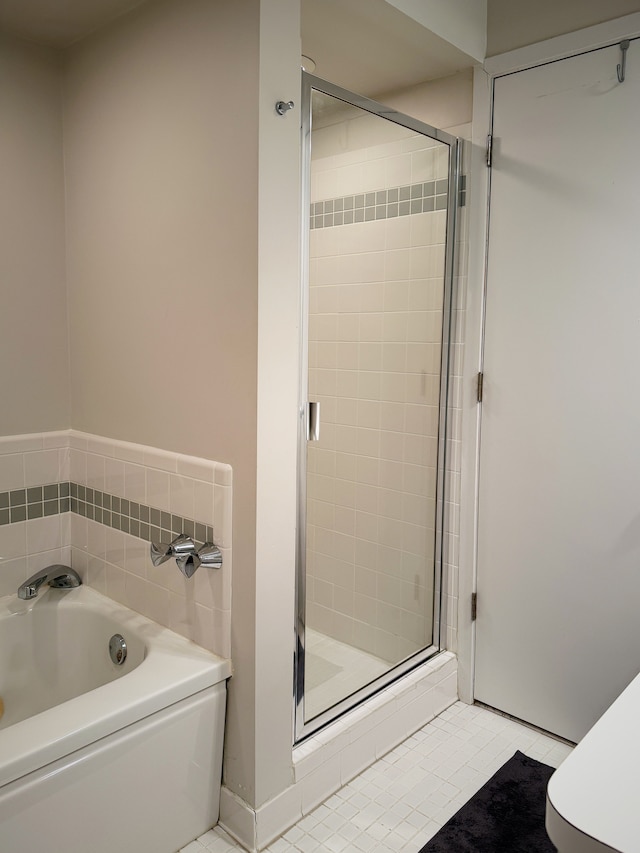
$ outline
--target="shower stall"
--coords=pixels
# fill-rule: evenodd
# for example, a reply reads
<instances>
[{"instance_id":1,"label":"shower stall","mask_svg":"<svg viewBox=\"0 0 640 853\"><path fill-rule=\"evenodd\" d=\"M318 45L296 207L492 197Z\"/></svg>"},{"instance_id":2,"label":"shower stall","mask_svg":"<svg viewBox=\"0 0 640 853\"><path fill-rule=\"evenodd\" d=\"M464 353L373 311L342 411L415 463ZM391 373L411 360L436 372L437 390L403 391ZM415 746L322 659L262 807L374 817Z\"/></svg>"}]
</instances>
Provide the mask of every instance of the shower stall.
<instances>
[{"instance_id":1,"label":"shower stall","mask_svg":"<svg viewBox=\"0 0 640 853\"><path fill-rule=\"evenodd\" d=\"M461 142L455 137L305 73L303 77L303 280L302 293L295 699L295 737L298 742L437 653L444 647L443 579L446 535L448 412L456 214L465 191L460 175Z\"/></svg>"}]
</instances>

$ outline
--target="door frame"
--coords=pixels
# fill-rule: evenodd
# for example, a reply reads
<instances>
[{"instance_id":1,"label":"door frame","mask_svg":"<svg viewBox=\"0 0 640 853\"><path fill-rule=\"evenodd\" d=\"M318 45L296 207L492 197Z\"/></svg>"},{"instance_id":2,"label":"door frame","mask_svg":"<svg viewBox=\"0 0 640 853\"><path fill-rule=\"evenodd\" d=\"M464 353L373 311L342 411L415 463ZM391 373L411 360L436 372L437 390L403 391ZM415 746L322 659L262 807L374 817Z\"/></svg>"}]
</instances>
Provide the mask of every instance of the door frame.
<instances>
[{"instance_id":1,"label":"door frame","mask_svg":"<svg viewBox=\"0 0 640 853\"><path fill-rule=\"evenodd\" d=\"M492 127L494 81L498 77L615 44L623 39L640 37L640 12L629 15L489 58L482 67L474 69L471 161L468 165L470 206L469 259L464 336L465 355L463 373L463 412L460 529L460 562L458 600L458 692L461 700L470 704L474 701L475 649L475 624L472 617L471 601L473 593L478 593L477 568L479 473L481 445L482 408L477 399L476 387L477 374L483 370L484 327L486 300L489 226L491 191L491 170L486 166L487 142Z\"/></svg>"}]
</instances>

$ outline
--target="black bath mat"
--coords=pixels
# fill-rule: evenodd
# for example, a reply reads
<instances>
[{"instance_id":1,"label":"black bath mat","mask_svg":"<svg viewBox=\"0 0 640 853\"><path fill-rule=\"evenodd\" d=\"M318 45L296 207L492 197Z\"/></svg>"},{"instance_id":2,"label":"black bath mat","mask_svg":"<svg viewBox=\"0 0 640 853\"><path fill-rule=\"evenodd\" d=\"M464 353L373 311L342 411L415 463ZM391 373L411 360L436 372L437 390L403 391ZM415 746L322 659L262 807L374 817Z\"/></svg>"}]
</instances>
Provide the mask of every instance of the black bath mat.
<instances>
[{"instance_id":1,"label":"black bath mat","mask_svg":"<svg viewBox=\"0 0 640 853\"><path fill-rule=\"evenodd\" d=\"M546 787L554 769L526 756L518 751L441 829L418 853L555 853L556 849L549 839L545 829Z\"/></svg>"}]
</instances>

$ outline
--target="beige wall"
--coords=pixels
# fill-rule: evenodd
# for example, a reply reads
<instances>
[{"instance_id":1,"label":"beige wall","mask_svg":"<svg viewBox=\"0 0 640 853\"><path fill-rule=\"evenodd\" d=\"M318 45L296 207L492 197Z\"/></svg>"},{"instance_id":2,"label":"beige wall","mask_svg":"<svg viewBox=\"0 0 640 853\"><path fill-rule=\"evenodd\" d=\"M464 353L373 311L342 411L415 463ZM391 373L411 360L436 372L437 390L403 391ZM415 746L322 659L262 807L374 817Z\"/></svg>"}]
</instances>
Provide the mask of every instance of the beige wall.
<instances>
[{"instance_id":1,"label":"beige wall","mask_svg":"<svg viewBox=\"0 0 640 853\"><path fill-rule=\"evenodd\" d=\"M436 128L446 130L470 123L472 118L473 84L472 69L454 75L423 83L403 90L386 93L380 97L381 102Z\"/></svg>"},{"instance_id":2,"label":"beige wall","mask_svg":"<svg viewBox=\"0 0 640 853\"><path fill-rule=\"evenodd\" d=\"M242 744L235 738L225 771L236 781L235 790L249 802L253 800L255 653L255 491L256 487L258 106L259 4L256 0L164 0L144 6L69 51L65 71L65 158L67 187L68 283L72 377L72 423L79 430L217 460L234 466L232 655L235 673L230 694L229 717L242 728Z\"/></svg>"},{"instance_id":3,"label":"beige wall","mask_svg":"<svg viewBox=\"0 0 640 853\"><path fill-rule=\"evenodd\" d=\"M242 14L231 0L213 3L204 0L171 0L147 5L68 52L65 77L65 155L67 191L68 277L72 375L72 420L75 429L242 464L255 432L257 127L256 104L257 21L250 14L258 5L244 2Z\"/></svg>"},{"instance_id":4,"label":"beige wall","mask_svg":"<svg viewBox=\"0 0 640 853\"><path fill-rule=\"evenodd\" d=\"M2 285L2 309L0 313L0 397L2 401L0 436L65 428L69 425L69 380L64 268L64 190L63 186L60 70L57 54L31 46L0 34L0 152L0 281Z\"/></svg>"},{"instance_id":5,"label":"beige wall","mask_svg":"<svg viewBox=\"0 0 640 853\"><path fill-rule=\"evenodd\" d=\"M553 37L640 11L640 0L562 0L537 0L534 4L528 0L488 0L487 31L487 55L492 56Z\"/></svg>"}]
</instances>

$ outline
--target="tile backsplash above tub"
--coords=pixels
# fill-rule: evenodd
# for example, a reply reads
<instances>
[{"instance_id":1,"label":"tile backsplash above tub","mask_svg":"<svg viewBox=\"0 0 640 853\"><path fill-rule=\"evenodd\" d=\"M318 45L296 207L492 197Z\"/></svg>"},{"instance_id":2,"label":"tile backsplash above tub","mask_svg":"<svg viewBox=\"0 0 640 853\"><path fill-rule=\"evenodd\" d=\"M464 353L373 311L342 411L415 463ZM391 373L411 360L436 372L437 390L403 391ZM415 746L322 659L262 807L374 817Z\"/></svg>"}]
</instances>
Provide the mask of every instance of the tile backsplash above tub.
<instances>
[{"instance_id":1,"label":"tile backsplash above tub","mask_svg":"<svg viewBox=\"0 0 640 853\"><path fill-rule=\"evenodd\" d=\"M15 594L19 584L36 571L53 563L69 564L71 559L71 544L70 540L71 516L69 512L60 512L60 485L69 482L69 432L65 432L0 437L0 595ZM47 499L47 513L45 517L44 488L42 493L43 501L36 501L33 490L46 485L58 485L57 512L52 512L51 498ZM47 496L53 493L48 489Z\"/></svg>"},{"instance_id":2,"label":"tile backsplash above tub","mask_svg":"<svg viewBox=\"0 0 640 853\"><path fill-rule=\"evenodd\" d=\"M85 583L222 656L230 656L232 470L225 464L73 431L0 438L0 595L12 594L29 574L55 561L73 565ZM224 554L222 570L200 569L190 581L183 577L173 560L154 568L149 557L149 541L168 541L184 531L198 542L214 541Z\"/></svg>"}]
</instances>

